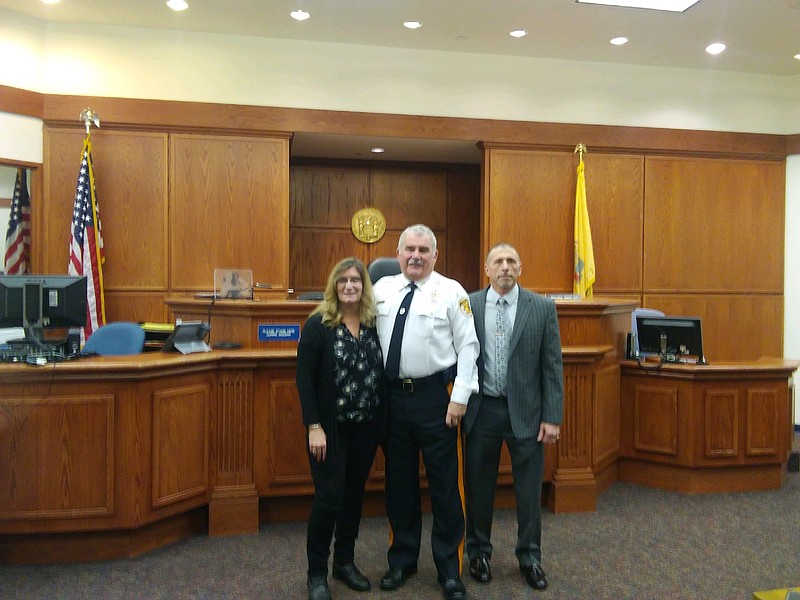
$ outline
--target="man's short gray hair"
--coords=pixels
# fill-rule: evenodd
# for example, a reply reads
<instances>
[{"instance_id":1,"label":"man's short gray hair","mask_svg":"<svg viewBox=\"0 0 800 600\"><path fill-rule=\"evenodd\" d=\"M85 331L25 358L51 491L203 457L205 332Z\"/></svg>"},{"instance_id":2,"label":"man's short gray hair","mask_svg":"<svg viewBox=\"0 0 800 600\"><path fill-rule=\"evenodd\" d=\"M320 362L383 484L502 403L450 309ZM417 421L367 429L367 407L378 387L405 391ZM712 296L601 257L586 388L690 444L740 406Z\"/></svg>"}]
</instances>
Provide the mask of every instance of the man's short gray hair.
<instances>
[{"instance_id":1,"label":"man's short gray hair","mask_svg":"<svg viewBox=\"0 0 800 600\"><path fill-rule=\"evenodd\" d=\"M437 247L437 240L435 235L431 228L423 224L415 224L407 227L401 234L398 241L398 250L402 250L407 233L412 233L419 236L428 236L432 241L432 251L436 253Z\"/></svg>"},{"instance_id":2,"label":"man's short gray hair","mask_svg":"<svg viewBox=\"0 0 800 600\"><path fill-rule=\"evenodd\" d=\"M519 256L519 252L517 250L512 244L505 242L501 242L492 246L487 253L485 263L488 264L489 258L492 252L498 249L507 249L512 251Z\"/></svg>"}]
</instances>

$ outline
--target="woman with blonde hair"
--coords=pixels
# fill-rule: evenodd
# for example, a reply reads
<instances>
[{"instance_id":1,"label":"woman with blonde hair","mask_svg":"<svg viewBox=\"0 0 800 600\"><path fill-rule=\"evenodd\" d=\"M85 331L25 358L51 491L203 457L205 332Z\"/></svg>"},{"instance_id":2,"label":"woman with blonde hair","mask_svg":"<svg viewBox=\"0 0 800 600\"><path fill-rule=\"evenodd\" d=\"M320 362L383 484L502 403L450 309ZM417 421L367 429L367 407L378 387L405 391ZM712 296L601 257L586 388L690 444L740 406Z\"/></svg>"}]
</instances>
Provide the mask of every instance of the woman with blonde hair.
<instances>
[{"instance_id":1,"label":"woman with blonde hair","mask_svg":"<svg viewBox=\"0 0 800 600\"><path fill-rule=\"evenodd\" d=\"M382 428L383 399L382 386L383 359L375 327L375 306L370 279L362 262L355 258L346 258L339 262L330 273L322 302L305 322L298 347L296 380L306 432L308 455L314 487L314 496L307 532L308 580L308 600L331 600L331 595L327 580L330 545L335 533L332 575L356 591L368 591L372 585L354 564L354 549L361 518L364 489L380 439Z\"/></svg>"}]
</instances>

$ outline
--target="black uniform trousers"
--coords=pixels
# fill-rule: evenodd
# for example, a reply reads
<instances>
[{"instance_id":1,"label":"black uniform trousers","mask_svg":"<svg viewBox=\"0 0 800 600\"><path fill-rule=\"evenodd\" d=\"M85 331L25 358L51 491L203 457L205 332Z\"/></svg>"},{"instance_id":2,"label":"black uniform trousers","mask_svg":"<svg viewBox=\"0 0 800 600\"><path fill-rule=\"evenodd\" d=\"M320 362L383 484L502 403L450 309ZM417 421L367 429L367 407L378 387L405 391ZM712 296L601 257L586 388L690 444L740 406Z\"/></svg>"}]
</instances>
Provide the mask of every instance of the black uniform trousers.
<instances>
[{"instance_id":1,"label":"black uniform trousers","mask_svg":"<svg viewBox=\"0 0 800 600\"><path fill-rule=\"evenodd\" d=\"M353 562L355 542L358 535L362 511L364 489L380 440L381 428L377 418L365 423L338 423L334 448L329 442L325 461L317 461L309 454L312 478L314 482L314 497L307 528L308 576L327 575L330 546L335 530L334 559L339 565Z\"/></svg>"},{"instance_id":2,"label":"black uniform trousers","mask_svg":"<svg viewBox=\"0 0 800 600\"><path fill-rule=\"evenodd\" d=\"M388 552L389 568L405 568L416 566L420 550L422 522L419 477L419 455L421 450L428 480L433 518L431 537L432 552L440 581L460 575L459 549L464 535L464 519L458 483L458 429L447 427L445 420L450 399L445 383L438 381L420 390L406 391L390 385L389 423L387 437L384 447L386 458L386 508L392 531L392 543Z\"/></svg>"}]
</instances>

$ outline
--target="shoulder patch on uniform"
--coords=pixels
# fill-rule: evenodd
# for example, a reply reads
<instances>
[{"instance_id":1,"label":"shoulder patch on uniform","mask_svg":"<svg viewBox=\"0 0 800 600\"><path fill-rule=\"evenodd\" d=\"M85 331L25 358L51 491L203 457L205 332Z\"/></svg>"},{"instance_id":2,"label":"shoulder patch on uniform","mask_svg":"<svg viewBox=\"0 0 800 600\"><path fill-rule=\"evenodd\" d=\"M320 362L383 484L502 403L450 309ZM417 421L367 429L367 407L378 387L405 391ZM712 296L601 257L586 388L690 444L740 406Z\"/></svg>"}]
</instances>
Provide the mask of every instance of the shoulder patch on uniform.
<instances>
[{"instance_id":1,"label":"shoulder patch on uniform","mask_svg":"<svg viewBox=\"0 0 800 600\"><path fill-rule=\"evenodd\" d=\"M462 298L459 302L459 306L462 312L468 317L472 317L472 313L468 298Z\"/></svg>"}]
</instances>

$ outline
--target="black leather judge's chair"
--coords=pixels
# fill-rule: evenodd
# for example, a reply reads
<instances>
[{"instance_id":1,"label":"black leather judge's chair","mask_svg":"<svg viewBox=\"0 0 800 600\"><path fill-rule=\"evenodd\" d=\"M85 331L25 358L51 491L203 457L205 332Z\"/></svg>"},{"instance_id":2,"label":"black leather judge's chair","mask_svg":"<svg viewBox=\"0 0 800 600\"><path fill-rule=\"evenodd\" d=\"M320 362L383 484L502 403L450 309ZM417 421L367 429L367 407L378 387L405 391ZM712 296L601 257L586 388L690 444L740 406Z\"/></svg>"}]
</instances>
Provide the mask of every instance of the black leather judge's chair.
<instances>
[{"instance_id":1,"label":"black leather judge's chair","mask_svg":"<svg viewBox=\"0 0 800 600\"><path fill-rule=\"evenodd\" d=\"M373 285L381 278L385 276L400 274L401 270L399 264L398 259L394 257L379 257L375 259L368 265L367 270L371 281Z\"/></svg>"}]
</instances>

